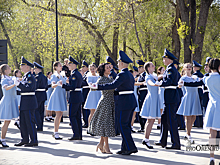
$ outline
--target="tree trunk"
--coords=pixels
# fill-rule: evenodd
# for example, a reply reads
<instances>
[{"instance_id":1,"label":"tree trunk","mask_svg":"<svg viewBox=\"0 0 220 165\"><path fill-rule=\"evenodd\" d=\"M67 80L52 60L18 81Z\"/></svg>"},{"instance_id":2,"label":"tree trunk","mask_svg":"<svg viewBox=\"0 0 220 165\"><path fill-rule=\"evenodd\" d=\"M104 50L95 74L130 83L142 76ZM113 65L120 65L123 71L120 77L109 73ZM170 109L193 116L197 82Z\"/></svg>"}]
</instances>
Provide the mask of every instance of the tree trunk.
<instances>
[{"instance_id":1,"label":"tree trunk","mask_svg":"<svg viewBox=\"0 0 220 165\"><path fill-rule=\"evenodd\" d=\"M193 56L193 60L197 61L197 62L201 63L201 59L203 44L205 32L206 26L208 15L209 10L210 6L213 1L214 0L202 0L201 3L199 18L197 28L195 42L196 47L195 50L195 54Z\"/></svg>"},{"instance_id":2,"label":"tree trunk","mask_svg":"<svg viewBox=\"0 0 220 165\"><path fill-rule=\"evenodd\" d=\"M119 24L118 24L114 27L113 38L113 43L112 52L112 56L109 56L116 62L117 61L118 47L118 43L119 29Z\"/></svg>"},{"instance_id":3,"label":"tree trunk","mask_svg":"<svg viewBox=\"0 0 220 165\"><path fill-rule=\"evenodd\" d=\"M126 54L126 36L127 26L127 22L125 25L123 37L123 50Z\"/></svg>"},{"instance_id":4,"label":"tree trunk","mask_svg":"<svg viewBox=\"0 0 220 165\"><path fill-rule=\"evenodd\" d=\"M175 19L172 29L172 42L173 54L178 58L178 62L180 58L180 52L181 46L178 31L177 33L177 28L179 25L180 12L179 7L178 5L174 6L176 7L176 12Z\"/></svg>"},{"instance_id":5,"label":"tree trunk","mask_svg":"<svg viewBox=\"0 0 220 165\"><path fill-rule=\"evenodd\" d=\"M19 66L18 62L17 57L14 52L13 47L8 34L6 29L1 19L0 18L0 23L3 30L5 36L7 40L7 42L11 51L12 55L13 62L15 66L16 69L20 68L19 67Z\"/></svg>"}]
</instances>

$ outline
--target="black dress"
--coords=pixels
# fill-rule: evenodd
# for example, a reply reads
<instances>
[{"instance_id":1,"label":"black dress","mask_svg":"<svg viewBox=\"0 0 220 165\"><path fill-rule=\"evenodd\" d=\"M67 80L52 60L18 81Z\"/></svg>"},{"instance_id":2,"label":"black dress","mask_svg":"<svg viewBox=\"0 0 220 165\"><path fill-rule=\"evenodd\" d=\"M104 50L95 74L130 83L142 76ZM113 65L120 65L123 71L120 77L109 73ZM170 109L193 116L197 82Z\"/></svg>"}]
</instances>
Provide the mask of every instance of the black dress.
<instances>
[{"instance_id":1,"label":"black dress","mask_svg":"<svg viewBox=\"0 0 220 165\"><path fill-rule=\"evenodd\" d=\"M97 108L91 120L88 130L89 133L94 135L97 136L110 137L114 137L115 135L115 126L114 128L115 122L115 116L114 97L114 90L102 90L102 95L99 102L97 106ZM103 84L110 83L114 80L104 76L97 81L98 84Z\"/></svg>"}]
</instances>

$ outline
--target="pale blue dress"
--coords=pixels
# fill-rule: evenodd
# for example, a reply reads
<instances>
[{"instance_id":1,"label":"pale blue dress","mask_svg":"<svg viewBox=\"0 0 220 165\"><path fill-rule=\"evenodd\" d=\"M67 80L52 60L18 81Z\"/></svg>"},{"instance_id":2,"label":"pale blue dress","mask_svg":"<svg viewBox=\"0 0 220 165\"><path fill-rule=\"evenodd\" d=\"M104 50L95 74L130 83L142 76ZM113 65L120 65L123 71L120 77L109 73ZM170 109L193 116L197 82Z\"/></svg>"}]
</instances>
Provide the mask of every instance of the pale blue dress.
<instances>
[{"instance_id":1,"label":"pale blue dress","mask_svg":"<svg viewBox=\"0 0 220 165\"><path fill-rule=\"evenodd\" d=\"M152 119L161 118L160 105L159 101L158 88L157 86L152 86L147 83L149 79L150 80L154 83L156 82L156 81L152 75L146 75L145 80L147 84L148 92L146 96L141 110L140 115L143 118Z\"/></svg>"},{"instance_id":2,"label":"pale blue dress","mask_svg":"<svg viewBox=\"0 0 220 165\"><path fill-rule=\"evenodd\" d=\"M48 102L48 106L47 110L54 111L67 111L67 104L66 93L65 89L60 86L58 86L52 90L54 91L52 92ZM66 77L64 77L56 73L52 75L51 79L51 83L55 82L56 83L61 80L62 80L63 85L64 84L66 84Z\"/></svg>"},{"instance_id":3,"label":"pale blue dress","mask_svg":"<svg viewBox=\"0 0 220 165\"><path fill-rule=\"evenodd\" d=\"M163 87L159 87L159 99L160 105L160 109L164 109L164 92L165 88Z\"/></svg>"},{"instance_id":4,"label":"pale blue dress","mask_svg":"<svg viewBox=\"0 0 220 165\"><path fill-rule=\"evenodd\" d=\"M137 102L137 106L134 111L136 112L140 112L139 106L138 97L137 90L138 86L134 86L134 94Z\"/></svg>"},{"instance_id":5,"label":"pale blue dress","mask_svg":"<svg viewBox=\"0 0 220 165\"><path fill-rule=\"evenodd\" d=\"M53 88L52 87L48 88L48 89L46 93L47 95L47 100L45 101L45 105L49 106L48 105L48 102L53 91ZM51 85L51 79L48 79L48 85Z\"/></svg>"},{"instance_id":6,"label":"pale blue dress","mask_svg":"<svg viewBox=\"0 0 220 165\"><path fill-rule=\"evenodd\" d=\"M18 118L19 114L18 105L17 97L16 86L9 90L7 90L3 87L8 86L15 84L11 77L2 76L1 82L3 94L3 96L0 101L0 120L10 120L16 118Z\"/></svg>"},{"instance_id":7,"label":"pale blue dress","mask_svg":"<svg viewBox=\"0 0 220 165\"><path fill-rule=\"evenodd\" d=\"M217 73L211 73L210 76L205 76L203 79L204 84L208 87L209 93L209 100L206 111L205 115L204 124L204 129L210 129L210 128L214 130L220 131L220 123L219 119L220 117L220 86L219 88L220 82L220 75Z\"/></svg>"},{"instance_id":8,"label":"pale blue dress","mask_svg":"<svg viewBox=\"0 0 220 165\"><path fill-rule=\"evenodd\" d=\"M17 98L18 106L20 106L21 96L22 95L17 95ZM14 75L12 78L13 81L17 80L17 79ZM17 91L21 91L21 89L17 87L16 88Z\"/></svg>"},{"instance_id":9,"label":"pale blue dress","mask_svg":"<svg viewBox=\"0 0 220 165\"><path fill-rule=\"evenodd\" d=\"M101 91L99 90L94 90L90 89L89 93L88 93L86 101L84 107L84 109L96 109L99 101L101 97ZM100 76L88 76L87 79L87 83L96 83L99 77Z\"/></svg>"},{"instance_id":10,"label":"pale blue dress","mask_svg":"<svg viewBox=\"0 0 220 165\"><path fill-rule=\"evenodd\" d=\"M198 91L198 87L192 87L184 86L183 88L182 86L183 96L181 102L181 103L178 109L177 114L185 116L190 116L194 115L199 116L197 115L202 115L202 111L199 96ZM185 82L192 82L197 81L191 77L186 76L182 76L180 79L180 81L183 80Z\"/></svg>"}]
</instances>

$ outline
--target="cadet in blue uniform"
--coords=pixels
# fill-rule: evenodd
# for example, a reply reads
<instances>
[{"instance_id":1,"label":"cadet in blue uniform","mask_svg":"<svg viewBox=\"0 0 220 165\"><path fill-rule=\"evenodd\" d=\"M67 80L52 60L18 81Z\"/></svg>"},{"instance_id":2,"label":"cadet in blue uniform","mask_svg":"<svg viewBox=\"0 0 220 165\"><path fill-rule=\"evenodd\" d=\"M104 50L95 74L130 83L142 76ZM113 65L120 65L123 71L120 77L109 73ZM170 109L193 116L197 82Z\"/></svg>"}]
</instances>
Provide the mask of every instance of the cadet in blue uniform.
<instances>
[{"instance_id":1,"label":"cadet in blue uniform","mask_svg":"<svg viewBox=\"0 0 220 165\"><path fill-rule=\"evenodd\" d=\"M168 66L167 67L163 75L163 79L162 84L158 82L158 86L165 87L164 95L164 99L165 105L161 118L161 137L159 141L154 144L159 145L163 146L164 148L167 144L168 130L170 131L172 146L170 147L166 147L166 149L176 149L180 150L180 141L179 137L177 120L176 115L177 108L180 101L179 94L176 88L177 88L178 80L178 72L173 63L173 60L177 59L175 56L166 49L165 50L163 60L164 64Z\"/></svg>"},{"instance_id":2,"label":"cadet in blue uniform","mask_svg":"<svg viewBox=\"0 0 220 165\"><path fill-rule=\"evenodd\" d=\"M36 75L35 77L36 81L36 96L38 104L38 108L35 111L35 116L37 127L37 131L43 131L43 127L44 111L44 104L47 99L47 96L46 91L48 87L47 77L43 75L42 71L43 67L37 63L35 61L34 63L34 68Z\"/></svg>"},{"instance_id":3,"label":"cadet in blue uniform","mask_svg":"<svg viewBox=\"0 0 220 165\"><path fill-rule=\"evenodd\" d=\"M28 147L37 146L38 146L37 133L35 119L35 108L36 110L38 106L37 103L37 99L35 95L36 83L35 77L31 74L31 67L33 67L33 64L28 61L23 57L21 59L21 63L20 65L21 71L25 73L22 80L17 87L21 89L21 94L20 113L20 128L22 140L18 143L14 145L16 146L20 146L24 145ZM29 135L30 137L30 143L29 140Z\"/></svg>"},{"instance_id":4,"label":"cadet in blue uniform","mask_svg":"<svg viewBox=\"0 0 220 165\"><path fill-rule=\"evenodd\" d=\"M79 63L70 56L69 57L69 61L68 66L71 71L71 74L69 78L69 82L67 84L63 84L62 87L63 88L70 91L69 106L69 116L71 124L72 129L74 134L73 135L69 140L82 140L82 130L81 111L81 106L83 101L83 97L81 92L82 80L83 82L82 76L79 72L77 68L77 66Z\"/></svg>"},{"instance_id":5,"label":"cadet in blue uniform","mask_svg":"<svg viewBox=\"0 0 220 165\"><path fill-rule=\"evenodd\" d=\"M82 92L83 96L82 109L83 116L84 126L83 124L82 128L87 128L88 126L88 119L90 114L90 110L88 109L84 109L84 105L87 98L88 92L89 94L90 89L87 82L87 73L89 72L88 69L88 63L86 63L83 59L82 65L82 69L84 72L82 84Z\"/></svg>"},{"instance_id":6,"label":"cadet in blue uniform","mask_svg":"<svg viewBox=\"0 0 220 165\"><path fill-rule=\"evenodd\" d=\"M203 89L203 97L202 101L203 111L203 116L205 114L207 106L209 99L209 93L208 89L204 84ZM204 76L209 76L210 70L208 65L210 60L211 60L211 57L207 57L206 59L206 63L205 64L204 69L206 73Z\"/></svg>"},{"instance_id":7,"label":"cadet in blue uniform","mask_svg":"<svg viewBox=\"0 0 220 165\"><path fill-rule=\"evenodd\" d=\"M118 127L119 123L117 123L118 121L119 112L118 107L118 93L117 89L115 89L114 94L115 110L115 128L116 136L120 134L119 128ZM115 79L117 76L117 75L114 70L115 69L113 69L116 65L114 61L111 57L107 56L106 58L106 62L109 64L111 71L109 77L110 79L111 77L114 81Z\"/></svg>"},{"instance_id":8,"label":"cadet in blue uniform","mask_svg":"<svg viewBox=\"0 0 220 165\"><path fill-rule=\"evenodd\" d=\"M202 66L202 65L198 63L195 61L193 61L193 71L194 71L193 75L195 75L199 78L203 78L203 75L200 71L200 70ZM195 121L194 123L194 127L201 127L202 129L203 125L203 116L197 116ZM198 90L201 104L202 107L203 91L201 85Z\"/></svg>"},{"instance_id":9,"label":"cadet in blue uniform","mask_svg":"<svg viewBox=\"0 0 220 165\"><path fill-rule=\"evenodd\" d=\"M100 85L94 84L93 83L94 89L103 90L108 90L117 88L118 92L119 92L118 103L118 109L119 113L118 120L120 132L122 136L122 141L121 150L117 152L117 154L128 155L138 152L131 135L131 121L134 109L138 106L137 105L136 99L133 92L134 92L134 78L132 74L128 71L128 67L129 63L132 63L131 59L122 51L119 51L119 53L118 66L121 71L117 76L115 80L112 83Z\"/></svg>"},{"instance_id":10,"label":"cadet in blue uniform","mask_svg":"<svg viewBox=\"0 0 220 165\"><path fill-rule=\"evenodd\" d=\"M177 114L178 129L181 130L185 130L185 123L183 115ZM183 93L181 88L177 88L177 89L179 93L180 101L183 96ZM178 66L180 63L178 61L174 60L173 62L175 67L176 67L177 71L178 70ZM179 76L178 80L178 82L181 77L180 73L178 71L178 78ZM179 105L178 106L179 108Z\"/></svg>"},{"instance_id":11,"label":"cadet in blue uniform","mask_svg":"<svg viewBox=\"0 0 220 165\"><path fill-rule=\"evenodd\" d=\"M142 106L145 98L147 94L147 86L145 85L140 85L139 90L138 88L139 93L138 91L139 104L139 108L142 109ZM137 83L138 82L145 82L146 71L145 73L144 69L144 65L145 63L141 60L137 60L138 67L138 71L140 75L139 75ZM145 122L146 124L146 119L141 117L139 114L140 127L141 126L140 130L137 131L140 132L144 132Z\"/></svg>"}]
</instances>

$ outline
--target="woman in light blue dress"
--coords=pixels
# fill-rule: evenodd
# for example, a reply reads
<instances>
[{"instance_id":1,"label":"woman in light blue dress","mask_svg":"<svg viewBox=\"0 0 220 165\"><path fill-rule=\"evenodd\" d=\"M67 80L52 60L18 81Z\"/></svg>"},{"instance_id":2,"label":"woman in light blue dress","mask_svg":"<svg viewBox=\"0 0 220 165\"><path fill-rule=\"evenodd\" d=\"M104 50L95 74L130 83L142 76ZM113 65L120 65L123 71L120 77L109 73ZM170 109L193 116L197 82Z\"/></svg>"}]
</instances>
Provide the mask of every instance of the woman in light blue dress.
<instances>
[{"instance_id":1,"label":"woman in light blue dress","mask_svg":"<svg viewBox=\"0 0 220 165\"><path fill-rule=\"evenodd\" d=\"M164 107L164 89L165 91L164 87L159 87L159 92L158 90L159 98L160 108L161 114L162 114ZM161 66L159 67L158 67L157 71L158 81L162 80L163 78L163 74L165 70L165 68ZM161 119L158 119L158 122L157 129L160 129L161 127Z\"/></svg>"},{"instance_id":2,"label":"woman in light blue dress","mask_svg":"<svg viewBox=\"0 0 220 165\"><path fill-rule=\"evenodd\" d=\"M181 103L178 109L177 114L185 116L186 120L186 127L187 133L185 137L184 136L185 141L186 139L190 140L191 143L195 143L194 142L191 137L191 132L192 126L196 118L196 116L201 115L202 115L202 111L197 87L188 87L184 86L183 88L182 86L183 94L183 95ZM183 67L184 74L185 75L180 78L180 81L189 82L193 82L198 80L198 78L193 78L191 72L192 74L192 66L190 63L186 63Z\"/></svg>"},{"instance_id":3,"label":"woman in light blue dress","mask_svg":"<svg viewBox=\"0 0 220 165\"><path fill-rule=\"evenodd\" d=\"M60 123L61 118L63 114L63 111L67 111L67 107L66 92L64 88L62 88L62 85L63 84L66 84L66 77L65 77L60 74L62 70L62 66L60 62L58 61L54 63L53 67L55 72L54 73L51 78L51 85L54 90L53 91L50 97L48 102L48 106L47 110L56 112L56 116L54 120L54 132L53 136L56 140L63 139L59 137L58 131ZM61 85L60 81L61 82L63 83Z\"/></svg>"},{"instance_id":4,"label":"woman in light blue dress","mask_svg":"<svg viewBox=\"0 0 220 165\"><path fill-rule=\"evenodd\" d=\"M16 86L14 83L14 82L11 77L9 77L10 72L11 74L11 68L6 64L4 64L0 66L0 71L2 75L1 82L3 94L3 96L0 101L0 120L4 120L4 124L2 127L1 134L1 138L0 145L1 143L3 147L9 147L6 143L5 138L8 127L10 123L11 119L17 118L19 115L18 105L17 100Z\"/></svg>"},{"instance_id":5,"label":"woman in light blue dress","mask_svg":"<svg viewBox=\"0 0 220 165\"><path fill-rule=\"evenodd\" d=\"M204 124L204 129L210 129L210 138L214 139L212 140L210 140L210 145L215 145L216 141L217 131L220 131L220 124L219 120L220 114L220 86L219 88L220 80L220 60L215 58L216 59L211 59L209 62L209 67L211 70L210 76L205 76L203 79L204 84L208 87L209 93L209 100L206 111L205 115ZM214 151L210 152L210 165L212 161L213 165L214 163Z\"/></svg>"},{"instance_id":6,"label":"woman in light blue dress","mask_svg":"<svg viewBox=\"0 0 220 165\"><path fill-rule=\"evenodd\" d=\"M99 101L101 97L101 91L97 90L90 89L89 94L88 92L87 98L85 102L84 109L90 109L90 113L88 121L88 125L89 124L96 109ZM96 74L96 70L97 68L95 64L90 64L89 67L89 72L87 74L87 81L88 85L90 83L96 83L99 78L99 76L100 75Z\"/></svg>"},{"instance_id":7,"label":"woman in light blue dress","mask_svg":"<svg viewBox=\"0 0 220 165\"><path fill-rule=\"evenodd\" d=\"M159 102L158 87L154 85L157 79L157 76L153 75L154 70L155 72L155 67L152 62L146 62L144 66L146 73L148 73L145 78L145 81L147 85L148 91L148 92L146 96L141 110L140 115L143 118L147 118L146 128L145 133L145 138L142 142L142 144L147 146L149 149L153 149L153 146L150 145L149 138L155 119L160 118L161 118L161 114L159 104Z\"/></svg>"},{"instance_id":8,"label":"woman in light blue dress","mask_svg":"<svg viewBox=\"0 0 220 165\"><path fill-rule=\"evenodd\" d=\"M54 88L51 87L51 80L52 72L47 72L48 84L48 89L46 93L47 93L47 100L45 101L45 105L48 106L48 100L49 100ZM51 122L49 121L54 120L52 117L52 111L50 111L46 109L46 115L45 120Z\"/></svg>"}]
</instances>

